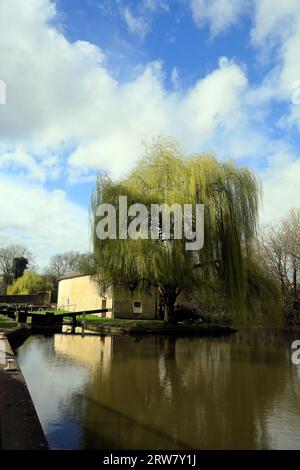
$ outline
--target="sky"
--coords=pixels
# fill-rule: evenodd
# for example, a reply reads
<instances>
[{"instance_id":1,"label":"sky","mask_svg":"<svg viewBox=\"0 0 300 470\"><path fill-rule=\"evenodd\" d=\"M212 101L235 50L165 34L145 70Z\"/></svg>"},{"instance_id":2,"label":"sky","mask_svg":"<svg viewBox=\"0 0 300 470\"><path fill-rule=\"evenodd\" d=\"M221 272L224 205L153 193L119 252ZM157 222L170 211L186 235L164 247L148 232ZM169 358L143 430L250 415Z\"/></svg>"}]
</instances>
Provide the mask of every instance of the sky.
<instances>
[{"instance_id":1,"label":"sky","mask_svg":"<svg viewBox=\"0 0 300 470\"><path fill-rule=\"evenodd\" d=\"M240 165L246 165L257 173L263 184L263 200L259 215L262 224L274 221L286 214L289 208L300 206L300 0L25 0L0 0L0 124L0 247L12 243L24 243L33 251L40 269L46 265L51 255L68 250L87 250L90 246L89 221L89 203L97 172L105 172L115 179L125 176L144 153L144 144L159 135L176 138L185 153L212 151L220 161L232 158Z\"/></svg>"}]
</instances>

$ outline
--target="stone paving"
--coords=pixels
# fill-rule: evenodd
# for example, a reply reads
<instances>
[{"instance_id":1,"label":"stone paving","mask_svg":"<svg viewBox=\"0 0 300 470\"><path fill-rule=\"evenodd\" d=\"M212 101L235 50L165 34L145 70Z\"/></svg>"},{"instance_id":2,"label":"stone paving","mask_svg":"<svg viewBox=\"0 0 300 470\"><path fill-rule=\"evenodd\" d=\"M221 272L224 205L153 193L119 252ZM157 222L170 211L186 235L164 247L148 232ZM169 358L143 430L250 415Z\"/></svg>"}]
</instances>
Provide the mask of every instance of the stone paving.
<instances>
[{"instance_id":1,"label":"stone paving","mask_svg":"<svg viewBox=\"0 0 300 470\"><path fill-rule=\"evenodd\" d=\"M47 443L24 378L12 349L6 336L2 336L0 331L0 450L44 450L49 448Z\"/></svg>"}]
</instances>

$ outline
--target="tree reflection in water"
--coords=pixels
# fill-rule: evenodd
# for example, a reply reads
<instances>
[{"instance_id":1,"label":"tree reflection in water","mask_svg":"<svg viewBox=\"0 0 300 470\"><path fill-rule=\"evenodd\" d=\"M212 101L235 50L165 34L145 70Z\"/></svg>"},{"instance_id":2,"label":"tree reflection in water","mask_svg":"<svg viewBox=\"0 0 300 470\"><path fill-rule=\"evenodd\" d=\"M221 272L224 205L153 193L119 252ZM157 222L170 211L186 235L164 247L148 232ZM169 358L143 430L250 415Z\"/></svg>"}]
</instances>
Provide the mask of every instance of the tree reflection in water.
<instances>
[{"instance_id":1,"label":"tree reflection in water","mask_svg":"<svg viewBox=\"0 0 300 470\"><path fill-rule=\"evenodd\" d=\"M113 341L109 379L103 380L103 372L101 367L93 370L93 376L85 389L86 402L84 418L84 447L89 448L132 449L147 448L167 449L186 448L219 449L233 449L276 448L282 446L300 448L300 432L296 424L295 415L300 418L299 397L299 379L297 371L290 361L289 338L279 333L256 330L249 332L245 331L230 337L214 339L210 338L186 338L182 339L153 337L136 340L128 336L114 337Z\"/></svg>"},{"instance_id":2,"label":"tree reflection in water","mask_svg":"<svg viewBox=\"0 0 300 470\"><path fill-rule=\"evenodd\" d=\"M51 448L120 449L254 449L281 448L300 449L300 367L291 363L291 344L298 333L253 329L223 338L179 338L155 337L133 338L129 336L105 337L57 334L51 338L31 336L18 351L18 358Z\"/></svg>"}]
</instances>

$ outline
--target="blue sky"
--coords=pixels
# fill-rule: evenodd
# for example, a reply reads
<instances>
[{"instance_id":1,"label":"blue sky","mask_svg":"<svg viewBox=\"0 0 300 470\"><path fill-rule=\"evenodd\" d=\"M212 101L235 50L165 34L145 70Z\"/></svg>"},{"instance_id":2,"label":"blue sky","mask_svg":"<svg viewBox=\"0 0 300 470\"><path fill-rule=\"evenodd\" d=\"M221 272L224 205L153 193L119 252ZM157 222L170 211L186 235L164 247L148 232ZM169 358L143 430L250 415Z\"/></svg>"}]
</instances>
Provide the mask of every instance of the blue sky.
<instances>
[{"instance_id":1,"label":"blue sky","mask_svg":"<svg viewBox=\"0 0 300 470\"><path fill-rule=\"evenodd\" d=\"M61 19L66 37L71 41L75 41L79 38L96 44L104 50L107 55L110 66L117 68L116 76L126 80L132 76L131 68L140 63L147 63L158 59L163 62L166 75L166 88L172 88L171 76L173 68L179 68L186 87L193 85L199 78L214 70L220 56L227 56L236 57L249 64L255 60L255 54L249 42L249 20L244 19L235 31L229 31L224 35L211 40L208 25L201 29L196 26L190 9L185 7L188 2L178 1L161 3L167 7L158 8L153 12L142 9L143 2L136 1L120 2L112 0L106 2L94 1L79 1L61 0L57 3L61 10ZM122 13L126 7L135 18L142 19L143 29L143 34L130 30ZM253 63L249 72L254 73L252 77L254 81L258 71ZM158 5L160 2L152 2Z\"/></svg>"},{"instance_id":2,"label":"blue sky","mask_svg":"<svg viewBox=\"0 0 300 470\"><path fill-rule=\"evenodd\" d=\"M299 206L300 154L299 124L300 120L300 4L297 0L151 0L0 0L0 78L6 87L6 105L0 105L0 212L0 246L13 242L25 242L35 253L41 268L52 254L71 249L86 250L89 246L88 204L97 171L105 171L116 179L127 173L143 153L143 143L160 134L176 138L186 153L212 151L221 159L234 158L239 164L251 167L262 180L264 188L261 222L265 223L283 216L291 206Z\"/></svg>"}]
</instances>

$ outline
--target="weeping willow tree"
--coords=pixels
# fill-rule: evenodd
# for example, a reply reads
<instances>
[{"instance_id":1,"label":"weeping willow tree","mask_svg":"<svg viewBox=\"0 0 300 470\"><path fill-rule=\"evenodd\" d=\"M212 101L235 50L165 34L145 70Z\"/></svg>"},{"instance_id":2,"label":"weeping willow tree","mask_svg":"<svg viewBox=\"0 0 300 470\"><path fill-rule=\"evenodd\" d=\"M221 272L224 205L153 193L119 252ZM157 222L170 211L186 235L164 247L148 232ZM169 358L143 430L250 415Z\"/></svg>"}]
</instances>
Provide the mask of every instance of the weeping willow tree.
<instances>
[{"instance_id":1,"label":"weeping willow tree","mask_svg":"<svg viewBox=\"0 0 300 470\"><path fill-rule=\"evenodd\" d=\"M277 281L268 271L264 265L264 261L259 250L255 250L252 256L246 260L247 264L247 282L246 305L246 311L243 320L247 325L257 326L261 325L268 326L282 326L283 322L283 318L282 311L283 305L280 288Z\"/></svg>"},{"instance_id":2,"label":"weeping willow tree","mask_svg":"<svg viewBox=\"0 0 300 470\"><path fill-rule=\"evenodd\" d=\"M197 154L185 157L177 144L168 140L160 139L146 148L145 156L128 176L121 181L113 182L109 177L98 177L91 203L92 227L94 254L97 264L97 273L102 285L125 285L133 291L135 288L148 289L153 286L158 289L165 306L167 321L174 322L174 303L180 293L196 287L204 289L206 284L221 283L227 306L232 314L244 312L247 287L247 260L251 257L253 242L256 236L260 190L260 185L255 176L246 168L237 167L233 162L218 162L214 156L209 154ZM149 234L148 239L99 239L96 228L98 223L97 208L100 204L109 203L116 208L118 233L119 196L127 196L128 206L137 203L144 204L150 210L151 204L178 204L182 207L186 204L191 204L195 215L196 204L204 204L204 245L200 250L186 251L185 238L165 240L161 230L159 239L152 239L150 235L151 224L149 219ZM193 227L195 230L195 221L193 217Z\"/></svg>"}]
</instances>

